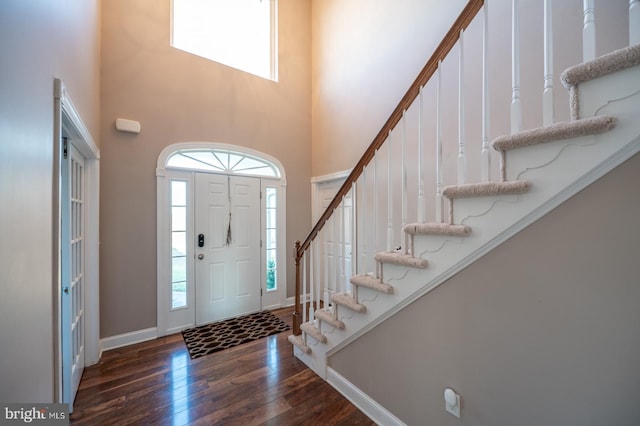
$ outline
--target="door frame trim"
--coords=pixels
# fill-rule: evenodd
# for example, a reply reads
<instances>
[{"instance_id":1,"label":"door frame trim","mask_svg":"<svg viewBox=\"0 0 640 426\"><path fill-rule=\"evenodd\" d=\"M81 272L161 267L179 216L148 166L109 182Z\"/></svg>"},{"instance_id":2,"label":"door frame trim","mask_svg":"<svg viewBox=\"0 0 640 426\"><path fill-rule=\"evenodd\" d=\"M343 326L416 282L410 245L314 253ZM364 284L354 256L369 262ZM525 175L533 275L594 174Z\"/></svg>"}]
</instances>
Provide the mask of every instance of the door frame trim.
<instances>
[{"instance_id":1,"label":"door frame trim","mask_svg":"<svg viewBox=\"0 0 640 426\"><path fill-rule=\"evenodd\" d=\"M52 307L54 386L53 393L55 402L63 402L62 382L63 378L61 336L62 332L61 303L62 284L61 279L61 206L62 186L61 164L63 157L63 136L68 137L73 145L77 148L85 159L85 189L86 193L85 210L85 365L89 366L98 362L101 355L99 335L99 172L100 152L94 140L70 98L61 79L55 78L54 83L53 165L52 210Z\"/></svg>"},{"instance_id":2,"label":"door frame trim","mask_svg":"<svg viewBox=\"0 0 640 426\"><path fill-rule=\"evenodd\" d=\"M184 180L188 182L192 209L194 193L194 173L208 173L201 170L182 169L167 167L166 163L172 154L178 151L189 149L203 150L207 149L218 150L229 150L262 158L274 164L279 169L280 177L271 177L248 175L247 176L261 178L261 192L267 186L279 188L277 222L278 230L277 239L283 244L278 244L277 254L278 270L285 272L278 274L279 306L286 306L286 269L287 265L286 246L286 172L281 162L268 154L238 145L234 145L212 142L183 142L169 145L162 150L158 157L156 170L157 228L157 288L157 337L179 332L184 329L191 327L195 324L195 311L190 315L172 320L169 313L170 295L166 288L166 284L170 279L170 266L168 262L162 260L167 258L167 253L170 253L169 217L169 181L173 179ZM193 259L188 255L188 268L193 269ZM193 214L188 205L187 215L193 222ZM261 301L262 308L273 308L277 306L263 306L264 295ZM259 204L264 209L264 196ZM261 232L265 230L262 222ZM233 175L242 176L241 172ZM191 244L188 239L187 245Z\"/></svg>"},{"instance_id":3,"label":"door frame trim","mask_svg":"<svg viewBox=\"0 0 640 426\"><path fill-rule=\"evenodd\" d=\"M323 212L320 205L320 200L319 193L320 185L331 182L336 181L344 182L351 172L353 170L351 169L324 175L310 178L311 185L312 203L312 219L314 224L319 219Z\"/></svg>"}]
</instances>

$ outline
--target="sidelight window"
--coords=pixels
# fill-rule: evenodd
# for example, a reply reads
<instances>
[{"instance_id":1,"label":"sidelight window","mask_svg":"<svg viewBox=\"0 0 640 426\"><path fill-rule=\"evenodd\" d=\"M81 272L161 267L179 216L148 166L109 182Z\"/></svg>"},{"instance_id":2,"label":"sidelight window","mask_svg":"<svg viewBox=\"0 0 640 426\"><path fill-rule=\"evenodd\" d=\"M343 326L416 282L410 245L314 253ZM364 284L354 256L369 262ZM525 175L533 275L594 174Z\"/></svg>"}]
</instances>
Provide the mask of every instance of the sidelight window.
<instances>
[{"instance_id":1,"label":"sidelight window","mask_svg":"<svg viewBox=\"0 0 640 426\"><path fill-rule=\"evenodd\" d=\"M171 180L170 192L171 208L171 309L183 308L187 306L187 182L182 180Z\"/></svg>"},{"instance_id":2,"label":"sidelight window","mask_svg":"<svg viewBox=\"0 0 640 426\"><path fill-rule=\"evenodd\" d=\"M266 221L266 290L269 291L277 290L277 220L277 189L273 187L266 187L266 203L265 201L266 209L265 215Z\"/></svg>"}]
</instances>

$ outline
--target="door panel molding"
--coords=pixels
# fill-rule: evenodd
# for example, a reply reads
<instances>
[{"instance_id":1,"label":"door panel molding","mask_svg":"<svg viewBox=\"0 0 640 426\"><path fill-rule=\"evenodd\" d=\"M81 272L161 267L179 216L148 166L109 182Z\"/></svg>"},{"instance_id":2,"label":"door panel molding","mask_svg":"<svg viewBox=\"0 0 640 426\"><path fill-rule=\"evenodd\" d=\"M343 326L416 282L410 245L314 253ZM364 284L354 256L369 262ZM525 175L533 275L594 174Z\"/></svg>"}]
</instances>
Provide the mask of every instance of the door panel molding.
<instances>
[{"instance_id":1,"label":"door panel molding","mask_svg":"<svg viewBox=\"0 0 640 426\"><path fill-rule=\"evenodd\" d=\"M195 176L195 197L194 204L195 234L203 234L205 238L205 247L195 247L195 291L196 325L200 325L258 311L261 307L261 273L262 269L260 241L261 237L260 226L262 214L261 210L260 193L261 183L260 178L197 172ZM215 265L221 265L222 270L214 273L211 268ZM213 235L217 236L207 244L207 239ZM222 271L223 277L219 276Z\"/></svg>"}]
</instances>

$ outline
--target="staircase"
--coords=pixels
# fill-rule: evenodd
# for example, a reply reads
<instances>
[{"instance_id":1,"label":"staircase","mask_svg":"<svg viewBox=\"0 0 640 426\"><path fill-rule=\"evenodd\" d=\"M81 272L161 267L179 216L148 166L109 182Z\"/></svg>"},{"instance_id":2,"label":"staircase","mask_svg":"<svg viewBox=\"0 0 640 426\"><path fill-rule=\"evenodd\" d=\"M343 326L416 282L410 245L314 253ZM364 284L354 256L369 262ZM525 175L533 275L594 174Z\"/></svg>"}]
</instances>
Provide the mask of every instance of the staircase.
<instances>
[{"instance_id":1,"label":"staircase","mask_svg":"<svg viewBox=\"0 0 640 426\"><path fill-rule=\"evenodd\" d=\"M498 178L490 179L491 159L483 126L480 182L465 182L465 139L459 138L456 183L444 186L441 131L436 132L435 165L430 167L422 163L424 156L423 93L433 74L439 80L438 68L457 42L462 52L463 33L475 19L483 19L485 28L488 24L486 8L481 1L471 1L425 68L433 67L433 73L423 72L381 131L305 241L296 245L297 288L293 335L289 336L296 355L323 378L328 379L327 359L333 354L430 291L502 243L635 154L640 151L640 43L631 36L629 46L597 58L586 58L583 62L564 71L561 80L569 95L569 121L553 122L553 112L544 111L542 127L520 130L521 110L518 85L514 83L511 113L511 133L494 139L491 146L499 159ZM410 109L418 109L417 139L414 151L419 159L416 171L407 171L406 118ZM435 172L435 198L425 196L425 174ZM415 190L414 202L406 194L411 179ZM435 209L434 221L427 220L427 204ZM393 136L393 131L401 134L401 147ZM464 108L460 107L459 123L465 120ZM519 65L516 60L512 66L517 77ZM393 154L399 152L400 161L392 162ZM409 222L410 211L414 211L415 222ZM400 231L400 245L395 238L396 230ZM437 94L440 98L440 83L436 80ZM445 126L438 118L436 127ZM545 75L545 92L549 89Z\"/></svg>"}]
</instances>

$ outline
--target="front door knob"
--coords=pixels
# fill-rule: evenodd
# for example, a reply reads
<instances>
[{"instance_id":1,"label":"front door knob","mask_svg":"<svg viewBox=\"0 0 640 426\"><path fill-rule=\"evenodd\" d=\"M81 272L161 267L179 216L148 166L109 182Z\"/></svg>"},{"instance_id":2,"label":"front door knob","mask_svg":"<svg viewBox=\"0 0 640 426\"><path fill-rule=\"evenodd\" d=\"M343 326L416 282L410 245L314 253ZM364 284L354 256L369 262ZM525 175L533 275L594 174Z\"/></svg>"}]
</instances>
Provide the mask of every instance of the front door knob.
<instances>
[{"instance_id":1,"label":"front door knob","mask_svg":"<svg viewBox=\"0 0 640 426\"><path fill-rule=\"evenodd\" d=\"M199 254L198 257L199 261L200 260L204 259L204 254Z\"/></svg>"}]
</instances>

